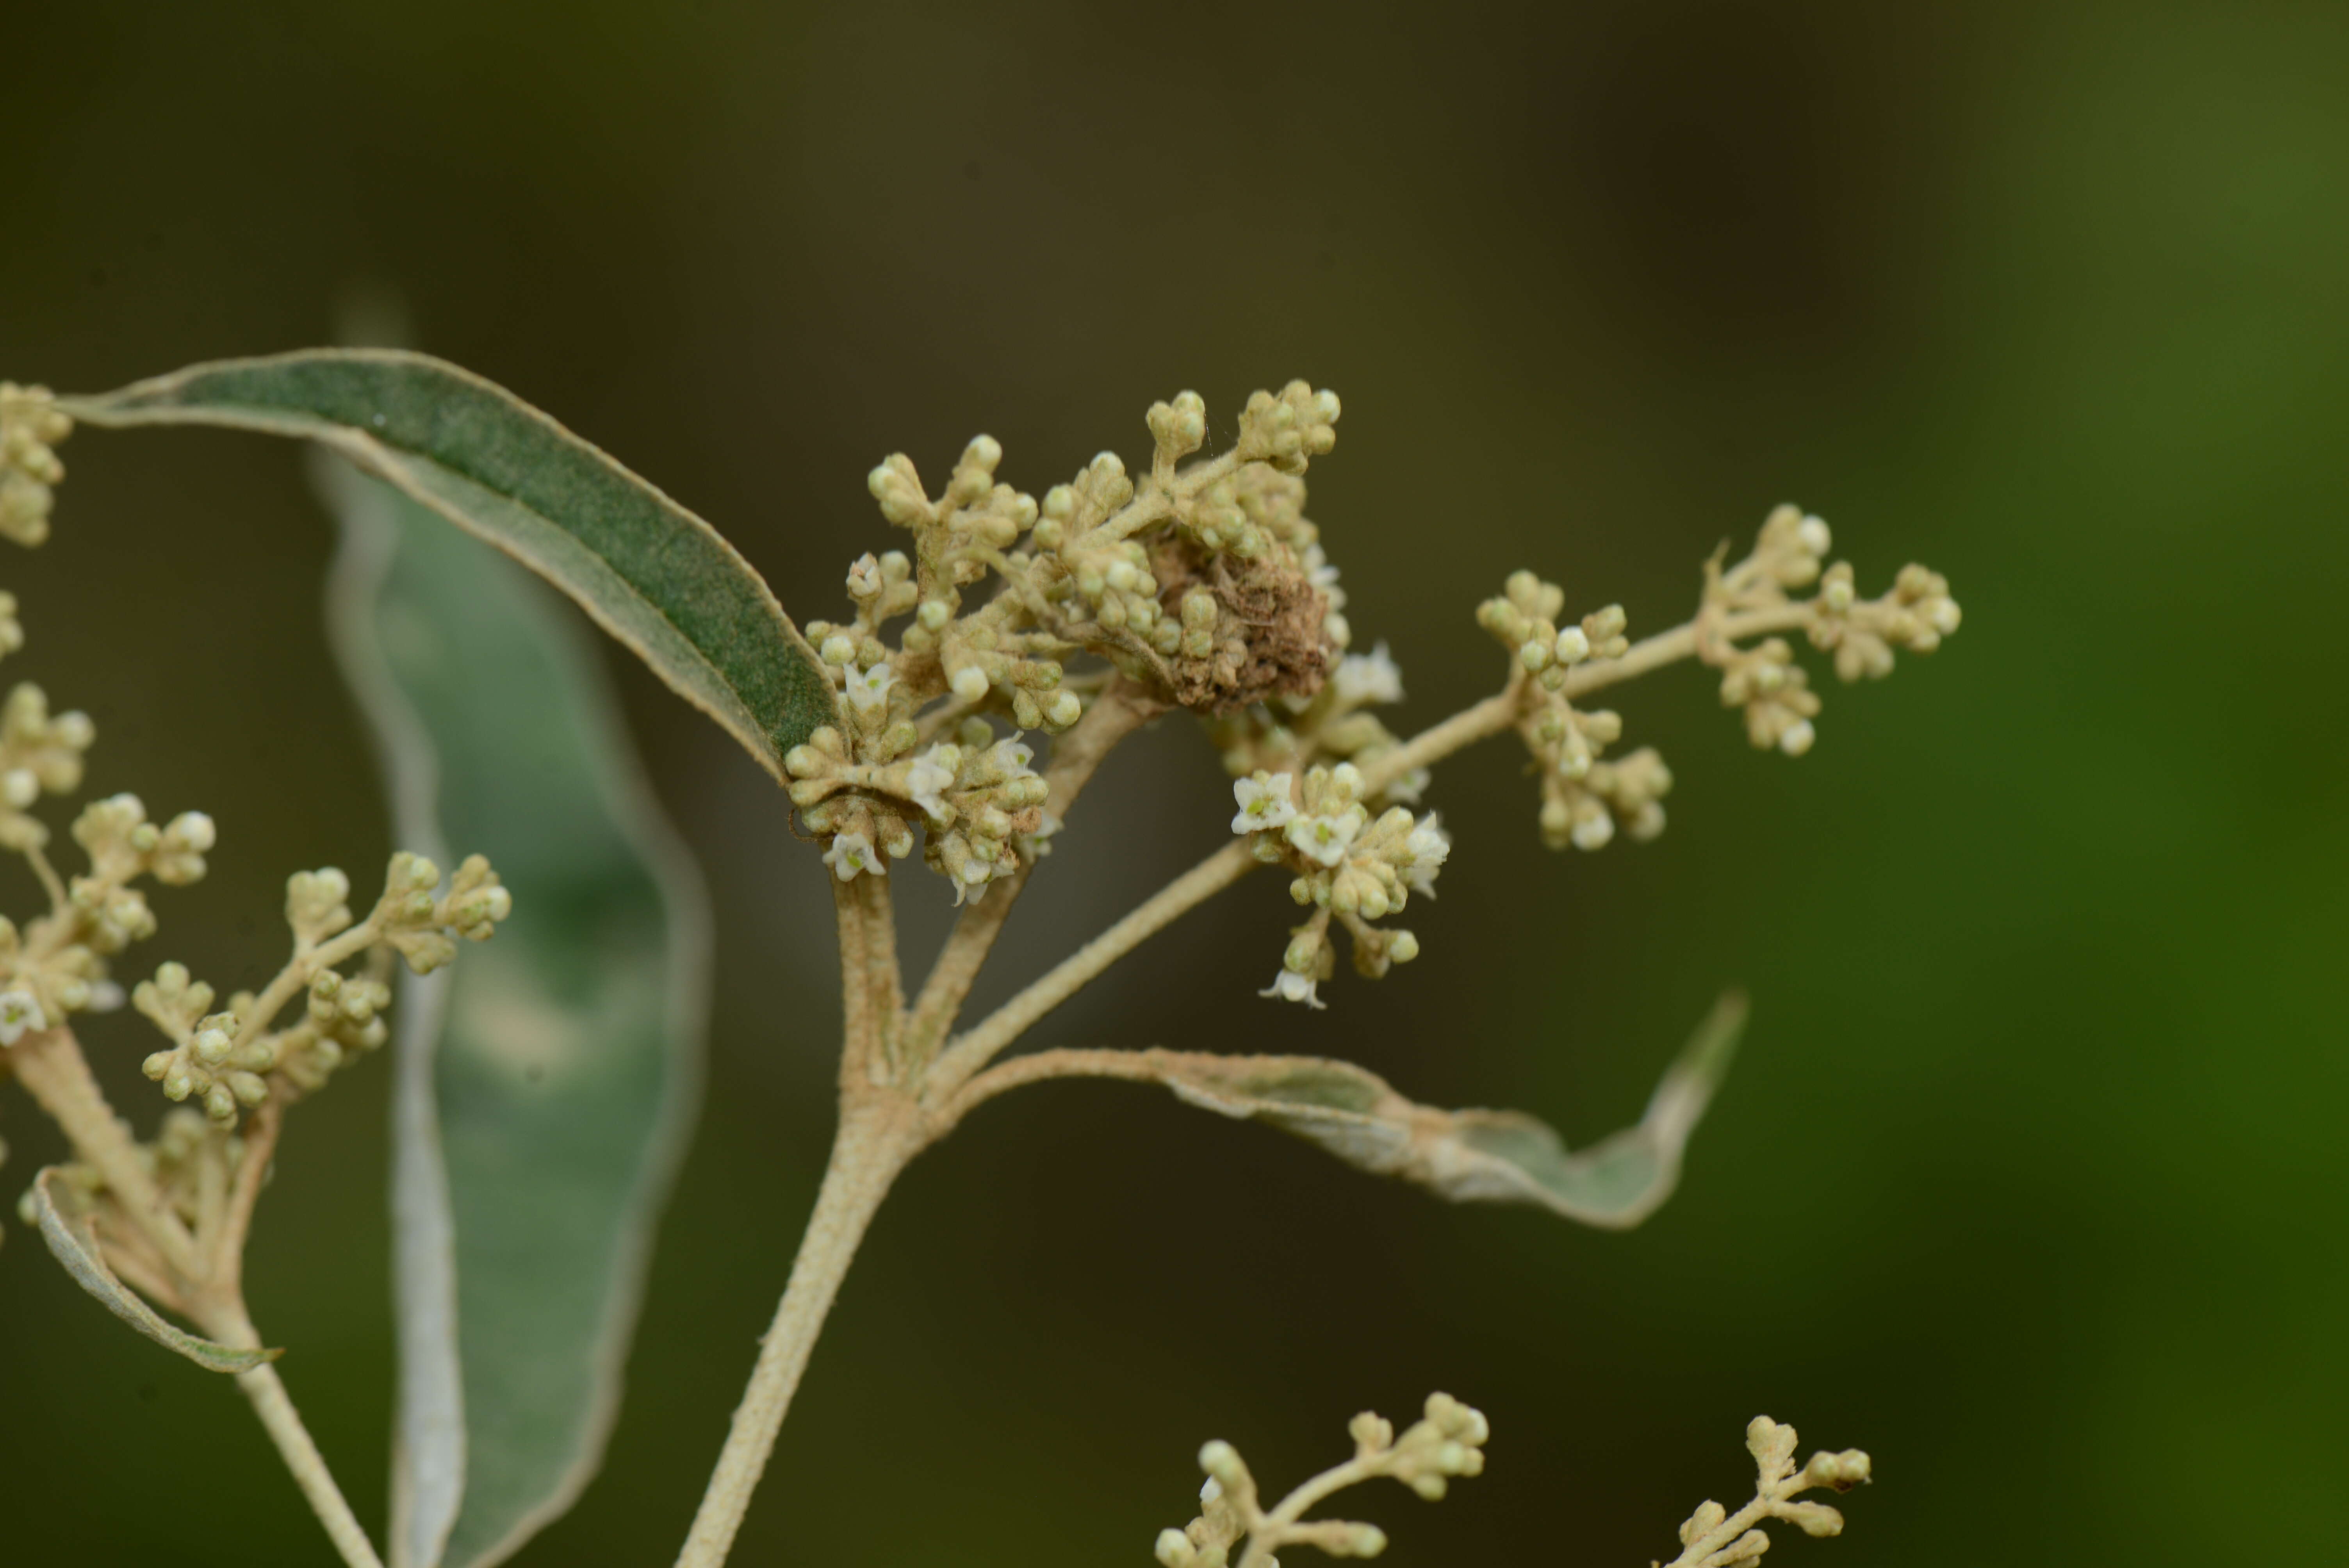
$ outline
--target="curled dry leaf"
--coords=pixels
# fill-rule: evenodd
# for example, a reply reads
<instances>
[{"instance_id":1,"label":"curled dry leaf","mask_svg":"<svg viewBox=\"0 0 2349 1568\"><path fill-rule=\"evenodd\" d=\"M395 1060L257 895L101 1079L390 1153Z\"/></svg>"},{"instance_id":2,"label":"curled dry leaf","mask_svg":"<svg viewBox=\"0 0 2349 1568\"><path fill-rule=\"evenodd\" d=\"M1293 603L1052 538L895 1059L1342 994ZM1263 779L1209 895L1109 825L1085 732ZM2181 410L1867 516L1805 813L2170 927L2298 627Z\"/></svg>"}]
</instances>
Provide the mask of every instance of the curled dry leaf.
<instances>
[{"instance_id":1,"label":"curled dry leaf","mask_svg":"<svg viewBox=\"0 0 2349 1568\"><path fill-rule=\"evenodd\" d=\"M1640 1122L1574 1152L1550 1126L1522 1112L1483 1109L1448 1110L1415 1104L1368 1069L1317 1057L1237 1057L1162 1051L1133 1053L1130 1076L1162 1082L1188 1103L1234 1118L1258 1120L1302 1137L1361 1169L1416 1182L1452 1201L1532 1202L1584 1223L1610 1228L1636 1226L1663 1202L1676 1185L1685 1144L1729 1064L1747 1014L1744 996L1733 993L1720 1002L1663 1077Z\"/></svg>"},{"instance_id":2,"label":"curled dry leaf","mask_svg":"<svg viewBox=\"0 0 2349 1568\"><path fill-rule=\"evenodd\" d=\"M76 1282L116 1315L146 1336L211 1371L230 1374L242 1373L283 1356L279 1348L235 1348L188 1333L169 1323L119 1279L108 1264L94 1227L94 1212L89 1200L51 1167L38 1173L30 1191L34 1217L46 1243Z\"/></svg>"}]
</instances>

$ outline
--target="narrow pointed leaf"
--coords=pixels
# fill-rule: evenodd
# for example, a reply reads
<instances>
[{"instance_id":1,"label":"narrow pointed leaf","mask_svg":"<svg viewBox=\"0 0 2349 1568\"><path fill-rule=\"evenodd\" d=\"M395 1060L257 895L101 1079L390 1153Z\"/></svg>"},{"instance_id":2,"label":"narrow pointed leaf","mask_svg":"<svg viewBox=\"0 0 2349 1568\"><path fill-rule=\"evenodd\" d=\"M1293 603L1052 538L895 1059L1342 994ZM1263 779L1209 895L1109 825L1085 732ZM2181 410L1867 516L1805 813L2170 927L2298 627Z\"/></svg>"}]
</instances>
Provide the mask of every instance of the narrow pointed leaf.
<instances>
[{"instance_id":1,"label":"narrow pointed leaf","mask_svg":"<svg viewBox=\"0 0 2349 1568\"><path fill-rule=\"evenodd\" d=\"M77 1283L135 1330L208 1370L226 1374L240 1373L280 1357L284 1351L276 1348L235 1348L188 1333L171 1324L118 1278L106 1261L87 1204L52 1167L38 1172L30 1192L34 1216L46 1243Z\"/></svg>"},{"instance_id":2,"label":"narrow pointed leaf","mask_svg":"<svg viewBox=\"0 0 2349 1568\"><path fill-rule=\"evenodd\" d=\"M466 948L453 966L407 986L399 1010L394 1188L402 1375L395 1471L394 1563L471 1568L501 1561L569 1507L598 1466L615 1417L656 1222L688 1130L698 1091L710 938L700 882L643 783L594 652L561 604L518 570L403 497L327 459L318 467L344 528L329 605L338 655L376 732L401 844L438 854L486 852L514 895L514 912L492 943Z\"/></svg>"},{"instance_id":3,"label":"narrow pointed leaf","mask_svg":"<svg viewBox=\"0 0 2349 1568\"><path fill-rule=\"evenodd\" d=\"M1296 1134L1364 1170L1416 1182L1450 1200L1530 1202L1584 1223L1610 1228L1636 1226L1663 1202L1677 1183L1683 1149L1730 1061L1746 1014L1742 996L1724 996L1660 1082L1640 1121L1580 1150L1570 1152L1553 1128L1521 1112L1480 1109L1444 1110L1413 1103L1375 1075L1351 1064L1312 1057L1237 1057L1156 1051L1135 1054L1142 1075L1162 1081L1185 1101L1230 1117L1258 1120Z\"/></svg>"},{"instance_id":4,"label":"narrow pointed leaf","mask_svg":"<svg viewBox=\"0 0 2349 1568\"><path fill-rule=\"evenodd\" d=\"M72 418L96 426L212 425L314 439L516 558L562 589L688 700L705 709L780 779L783 755L834 715L831 686L820 663L757 573L706 522L554 419L491 382L429 356L390 349L321 349L195 366L107 394L59 400Z\"/></svg>"}]
</instances>

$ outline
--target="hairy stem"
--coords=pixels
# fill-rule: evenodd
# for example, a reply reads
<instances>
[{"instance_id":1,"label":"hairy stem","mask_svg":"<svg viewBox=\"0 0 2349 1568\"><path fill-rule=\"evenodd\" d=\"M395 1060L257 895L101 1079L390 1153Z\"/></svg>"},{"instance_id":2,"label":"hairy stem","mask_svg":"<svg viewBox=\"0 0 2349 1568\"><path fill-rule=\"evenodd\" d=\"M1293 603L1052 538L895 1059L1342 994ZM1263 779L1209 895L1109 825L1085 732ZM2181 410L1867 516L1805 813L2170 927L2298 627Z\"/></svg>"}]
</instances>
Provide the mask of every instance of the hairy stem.
<instances>
[{"instance_id":1,"label":"hairy stem","mask_svg":"<svg viewBox=\"0 0 2349 1568\"><path fill-rule=\"evenodd\" d=\"M1122 957L1200 903L1232 885L1257 864L1245 841L1237 841L1207 857L945 1047L934 1076L933 1102L952 1095L1028 1028ZM1510 682L1503 691L1439 723L1362 769L1372 792L1407 773L1512 727L1526 712L1526 681L1514 666ZM1624 681L1698 653L1699 626L1692 621L1633 645L1621 658L1592 661L1568 671L1560 692L1570 698ZM1793 603L1722 616L1716 624L1717 635L1731 639L1787 630L1807 624L1812 612L1806 604Z\"/></svg>"},{"instance_id":2,"label":"hairy stem","mask_svg":"<svg viewBox=\"0 0 2349 1568\"><path fill-rule=\"evenodd\" d=\"M154 1245L171 1268L191 1282L201 1280L205 1273L192 1237L158 1189L128 1128L112 1110L95 1080L71 1031L61 1027L26 1037L10 1050L10 1061L22 1083L71 1140L77 1159L96 1170L118 1200L124 1213Z\"/></svg>"},{"instance_id":3,"label":"hairy stem","mask_svg":"<svg viewBox=\"0 0 2349 1568\"><path fill-rule=\"evenodd\" d=\"M907 1103L894 1097L851 1107L843 1117L824 1178L784 1293L678 1561L677 1568L718 1568L727 1558L821 1329L868 1225L899 1171L922 1145Z\"/></svg>"},{"instance_id":4,"label":"hairy stem","mask_svg":"<svg viewBox=\"0 0 2349 1568\"><path fill-rule=\"evenodd\" d=\"M1057 1048L1020 1056L980 1071L940 1104L934 1116L939 1135L956 1125L975 1108L1003 1093L1026 1084L1063 1078L1096 1078L1148 1082L1166 1082L1182 1065L1199 1061L1199 1055L1158 1048L1141 1049Z\"/></svg>"},{"instance_id":5,"label":"hairy stem","mask_svg":"<svg viewBox=\"0 0 2349 1568\"><path fill-rule=\"evenodd\" d=\"M933 1056L952 1024L1034 869L1032 862L964 910L931 972L916 1004L907 1027L907 1054L916 1068ZM1056 741L1044 776L1050 791L1045 810L1064 820L1077 798L1114 746L1164 711L1166 705L1133 684L1120 680L1091 706L1080 722Z\"/></svg>"},{"instance_id":6,"label":"hairy stem","mask_svg":"<svg viewBox=\"0 0 2349 1568\"><path fill-rule=\"evenodd\" d=\"M260 1367L237 1374L237 1387L242 1387L296 1484L349 1568L383 1568L383 1563L349 1505L305 1425L274 1367L264 1361ZM229 1305L206 1325L215 1338L243 1350L256 1350L262 1340L241 1305Z\"/></svg>"},{"instance_id":7,"label":"hairy stem","mask_svg":"<svg viewBox=\"0 0 2349 1568\"><path fill-rule=\"evenodd\" d=\"M1246 841L1234 841L1167 885L947 1047L932 1075L933 1098L950 1095L1029 1027L1111 965L1185 912L1237 882L1257 864Z\"/></svg>"}]
</instances>

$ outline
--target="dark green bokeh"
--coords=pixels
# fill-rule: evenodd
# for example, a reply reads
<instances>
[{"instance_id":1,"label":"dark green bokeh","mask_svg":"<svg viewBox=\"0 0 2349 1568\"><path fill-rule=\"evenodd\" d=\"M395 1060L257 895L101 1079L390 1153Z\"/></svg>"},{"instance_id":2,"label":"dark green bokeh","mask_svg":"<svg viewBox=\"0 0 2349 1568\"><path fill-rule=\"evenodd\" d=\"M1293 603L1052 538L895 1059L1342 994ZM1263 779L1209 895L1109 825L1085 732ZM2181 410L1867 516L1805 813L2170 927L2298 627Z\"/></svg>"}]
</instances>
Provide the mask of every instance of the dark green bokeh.
<instances>
[{"instance_id":1,"label":"dark green bokeh","mask_svg":"<svg viewBox=\"0 0 2349 1568\"><path fill-rule=\"evenodd\" d=\"M1311 481L1362 635L1394 644L1419 723L1483 693L1499 672L1472 605L1520 564L1655 629L1686 613L1702 554L1786 498L1824 512L1871 585L1913 555L1950 573L1969 619L1947 651L1829 701L1811 758L1755 756L1694 671L1651 680L1619 704L1679 776L1670 833L1592 858L1539 852L1519 759L1495 746L1448 768L1433 798L1460 836L1419 964L1375 989L1341 976L1322 1016L1257 1003L1291 915L1268 879L1190 919L1050 1023L1041 1039L1345 1051L1429 1100L1524 1105L1584 1139L1620 1124L1720 987L1749 985L1755 1022L1674 1202L1628 1237L1577 1231L1532 1211L1451 1208L1132 1088L1050 1087L1005 1101L916 1167L851 1280L746 1532L740 1562L1144 1563L1154 1530L1188 1518L1198 1441L1226 1436L1278 1482L1339 1456L1346 1416L1448 1387L1493 1415L1492 1472L1432 1511L1397 1489L1361 1503L1395 1536L1390 1562L1646 1563L1701 1496L1743 1497L1742 1423L1760 1409L1879 1458L1845 1541L1780 1551L1834 1563L2315 1561L2335 1547L2348 1374L2339 1014L2327 978L2349 935L2349 692L2334 668L2349 550L2338 428L2349 407L2349 18L2318 7L1625 5L1535 9L446 5L16 9L0 117L0 374L89 391L199 358L320 342L354 283L400 288L426 346L514 387L719 523L803 617L834 612L844 562L882 536L861 475L900 448L934 475L982 428L1032 490L1109 445L1138 454L1147 401L1195 386L1225 424L1247 389L1300 374L1346 395L1341 444ZM212 879L158 899L166 956L228 986L274 967L283 875L329 861L370 870L388 845L360 731L326 660L316 602L331 535L282 444L203 433L80 435L52 544L5 564L32 641L6 669L99 720L92 785L220 820ZM688 1522L823 1160L835 1004L822 873L753 764L636 669L620 670L639 736L720 897L719 995L709 1109L663 1243L609 1471L524 1563L666 1563ZM326 1562L326 1549L232 1388L121 1331L16 1227L0 1256L0 1557L12 1563ZM295 1119L252 1263L254 1310L364 1518L381 1518L390 1393L381 1071L367 1072ZM1113 764L1003 948L999 995L1222 838L1222 784L1197 737L1171 722ZM88 1031L125 1105L152 1115L139 1022ZM10 1090L11 1192L56 1145ZM940 888L905 878L917 951L944 929Z\"/></svg>"}]
</instances>

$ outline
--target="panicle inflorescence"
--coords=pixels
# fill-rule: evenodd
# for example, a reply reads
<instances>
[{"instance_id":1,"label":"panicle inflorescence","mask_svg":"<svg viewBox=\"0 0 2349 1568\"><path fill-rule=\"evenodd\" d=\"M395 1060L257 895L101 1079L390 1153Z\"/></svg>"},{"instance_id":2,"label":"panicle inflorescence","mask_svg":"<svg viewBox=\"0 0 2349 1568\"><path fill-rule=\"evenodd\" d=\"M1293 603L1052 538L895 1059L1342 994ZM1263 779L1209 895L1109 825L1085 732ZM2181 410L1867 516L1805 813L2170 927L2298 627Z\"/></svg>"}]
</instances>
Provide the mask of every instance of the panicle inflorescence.
<instances>
[{"instance_id":1,"label":"panicle inflorescence","mask_svg":"<svg viewBox=\"0 0 2349 1568\"><path fill-rule=\"evenodd\" d=\"M1232 714L1275 696L1311 701L1348 639L1334 574L1303 511L1307 464L1334 447L1338 397L1297 382L1249 398L1230 451L1194 461L1208 438L1205 401L1188 391L1149 409L1153 460L1138 480L1116 454L1104 452L1038 500L996 479L1003 450L990 437L974 438L934 496L908 456L894 454L868 474L867 486L886 521L912 534L911 550L861 556L847 575L854 618L805 628L838 693L838 717L785 757L792 797L841 881L885 872L926 831L925 861L950 880L960 903L1032 861L1056 827L1024 733L1060 734L1081 721L1091 696L1121 680L1157 705Z\"/></svg>"},{"instance_id":2,"label":"panicle inflorescence","mask_svg":"<svg viewBox=\"0 0 2349 1568\"><path fill-rule=\"evenodd\" d=\"M142 1068L174 1102L194 1099L212 1120L224 1123L279 1095L315 1092L334 1071L384 1043L391 992L383 971L395 952L418 974L429 973L454 957L456 939L486 940L512 910L511 896L481 856L469 857L440 895L440 870L423 856L402 851L390 861L384 892L364 922L353 923L347 877L336 867L297 873L288 881L285 913L295 938L295 954L284 970L260 993L239 992L216 1012L214 989L175 963L167 963L133 992L133 1003L173 1044L146 1057ZM377 957L373 973L347 973L337 966L364 954ZM299 996L301 1013L283 1028L277 1020Z\"/></svg>"},{"instance_id":3,"label":"panicle inflorescence","mask_svg":"<svg viewBox=\"0 0 2349 1568\"><path fill-rule=\"evenodd\" d=\"M72 422L56 405L48 388L0 382L0 535L26 547L39 546L48 536L55 489L66 472L54 449L72 433Z\"/></svg>"},{"instance_id":4,"label":"panicle inflorescence","mask_svg":"<svg viewBox=\"0 0 2349 1568\"><path fill-rule=\"evenodd\" d=\"M1328 933L1333 919L1348 928L1357 971L1372 979L1418 954L1418 940L1410 931L1375 927L1371 923L1403 910L1413 891L1433 897L1433 882L1449 855L1450 840L1433 813L1422 816L1399 804L1371 816L1364 775L1354 763L1307 770L1300 783L1288 773L1258 772L1235 782L1234 833L1246 836L1257 861L1292 870L1291 897L1316 913L1294 932L1273 985L1261 994L1319 1007L1318 985L1332 974L1335 955Z\"/></svg>"},{"instance_id":5,"label":"panicle inflorescence","mask_svg":"<svg viewBox=\"0 0 2349 1568\"><path fill-rule=\"evenodd\" d=\"M1372 1557L1383 1553L1388 1539L1379 1527L1360 1522L1303 1519L1304 1512L1341 1489L1382 1477L1398 1480L1429 1501L1443 1499L1452 1479L1481 1474L1489 1427L1481 1412L1440 1392L1426 1399L1423 1418L1398 1436L1392 1423L1371 1412L1361 1412L1348 1426L1355 1443L1355 1458L1310 1480L1269 1510L1264 1506L1248 1467L1228 1442L1210 1441L1200 1449L1199 1462L1208 1478L1200 1493L1202 1511L1187 1528L1161 1531L1154 1553L1164 1568L1228 1568L1236 1547L1247 1543L1237 1558L1237 1568L1270 1568L1275 1552L1291 1544L1310 1545L1332 1556Z\"/></svg>"},{"instance_id":6,"label":"panicle inflorescence","mask_svg":"<svg viewBox=\"0 0 2349 1568\"><path fill-rule=\"evenodd\" d=\"M1847 679L1885 673L1896 648L1929 652L1960 623L1943 579L1909 566L1882 600L1857 600L1848 563L1826 564L1832 539L1825 522L1789 506L1772 511L1745 560L1708 562L1696 618L1635 645L1619 603L1568 619L1562 588L1521 570L1476 614L1510 656L1510 682L1475 727L1438 747L1403 741L1376 710L1403 699L1402 674L1384 642L1355 654L1337 573L1304 509L1306 468L1333 448L1340 405L1333 394L1295 382L1248 398L1230 449L1208 459L1206 405L1188 391L1148 409L1152 460L1139 476L1109 451L1037 500L999 480L1000 444L974 438L934 495L906 455L892 455L867 476L883 517L912 536L911 549L859 557L847 575L854 619L807 626L837 692L837 716L784 758L792 796L837 879L883 875L916 845L964 903L1032 863L1060 823L1027 736L1067 731L1110 686L1142 709L1183 706L1205 717L1236 786L1234 829L1258 861L1288 868L1293 897L1312 912L1292 935L1268 995L1320 1007L1319 985L1334 972L1333 926L1345 927L1356 969L1374 978L1419 952L1414 934L1378 924L1433 885L1451 837L1422 804L1432 762L1475 736L1514 727L1536 760L1545 842L1588 851L1661 833L1673 774L1651 747L1618 753L1624 720L1588 695L1673 659L1695 656L1714 666L1755 744L1799 756L1814 744L1818 703L1787 637L1803 631Z\"/></svg>"},{"instance_id":7,"label":"panicle inflorescence","mask_svg":"<svg viewBox=\"0 0 2349 1568\"><path fill-rule=\"evenodd\" d=\"M1713 1501L1705 1501L1679 1527L1683 1551L1663 1568L1732 1568L1759 1560L1772 1543L1759 1524L1772 1519L1791 1522L1812 1537L1839 1535L1846 1521L1838 1509L1818 1501L1795 1501L1801 1492L1823 1487L1843 1493L1872 1480L1872 1461L1864 1450L1817 1451L1803 1468L1794 1464L1798 1435L1794 1428L1760 1415L1748 1426L1746 1445L1757 1466L1757 1488L1754 1499L1733 1514Z\"/></svg>"}]
</instances>

